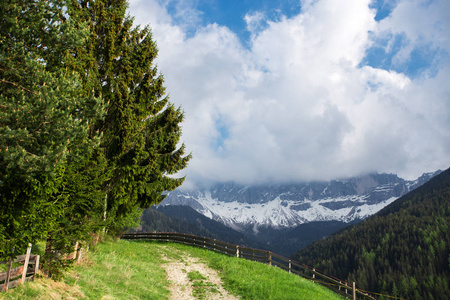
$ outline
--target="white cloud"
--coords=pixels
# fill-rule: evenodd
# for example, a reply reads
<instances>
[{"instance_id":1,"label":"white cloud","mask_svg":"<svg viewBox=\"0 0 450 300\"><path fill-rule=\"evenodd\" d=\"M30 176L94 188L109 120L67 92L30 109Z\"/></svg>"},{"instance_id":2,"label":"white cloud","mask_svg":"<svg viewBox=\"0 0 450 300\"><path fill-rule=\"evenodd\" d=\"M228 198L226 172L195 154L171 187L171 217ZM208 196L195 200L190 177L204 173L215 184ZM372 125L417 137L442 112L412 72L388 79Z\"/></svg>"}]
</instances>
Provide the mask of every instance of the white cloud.
<instances>
[{"instance_id":1,"label":"white cloud","mask_svg":"<svg viewBox=\"0 0 450 300\"><path fill-rule=\"evenodd\" d=\"M398 173L409 178L440 168L446 168L450 155L450 95L450 88L446 87L450 76L448 63L439 70L435 77L412 79L403 74L392 71L359 66L367 50L374 42L373 38L390 33L403 33L413 43L429 40L448 52L448 40L440 34L449 30L444 14L432 5L422 9L412 1L401 2L388 18L378 23L374 21L375 11L369 9L370 0L350 0L346 1L320 0L316 1L303 1L302 12L298 16L267 22L265 29L259 26L264 19L262 12L246 16L248 27L253 33L250 47L245 49L235 34L225 27L213 24L198 28L194 35L187 37L185 26L176 23L165 9L164 3L155 1L131 1L131 13L136 16L136 23L150 23L160 51L157 63L166 80L166 86L173 102L182 106L186 114L186 120L183 126L183 139L194 156L187 171L189 180L194 182L235 180L244 182L265 181L287 181L336 178L373 171ZM407 11L421 12L424 25L419 28L405 17L405 6L409 7ZM438 5L449 8L442 0ZM436 19L437 12L441 14L440 19Z\"/></svg>"},{"instance_id":2,"label":"white cloud","mask_svg":"<svg viewBox=\"0 0 450 300\"><path fill-rule=\"evenodd\" d=\"M400 1L390 16L381 21L377 29L377 35L380 37L390 38L391 42L389 45L393 45L393 40L400 35L406 38L402 49L394 56L394 63L401 64L411 62L411 54L414 50L443 51L448 53L450 50L450 17L450 2L446 0L435 0L431 1L419 0L405 0ZM388 52L393 49L387 48Z\"/></svg>"},{"instance_id":3,"label":"white cloud","mask_svg":"<svg viewBox=\"0 0 450 300\"><path fill-rule=\"evenodd\" d=\"M250 12L252 13L247 13L244 18L245 21L247 26L247 30L254 36L260 32L263 29L267 22L265 14L262 12Z\"/></svg>"}]
</instances>

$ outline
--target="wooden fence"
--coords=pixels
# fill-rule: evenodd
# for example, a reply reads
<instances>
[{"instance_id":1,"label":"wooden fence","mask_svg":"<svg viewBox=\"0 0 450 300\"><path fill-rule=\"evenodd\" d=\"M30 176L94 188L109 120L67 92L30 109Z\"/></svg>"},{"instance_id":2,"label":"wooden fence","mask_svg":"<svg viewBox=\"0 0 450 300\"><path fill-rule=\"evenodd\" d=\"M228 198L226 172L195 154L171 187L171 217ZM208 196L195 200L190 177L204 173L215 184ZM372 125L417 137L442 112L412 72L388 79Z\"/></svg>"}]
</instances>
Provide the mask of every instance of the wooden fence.
<instances>
[{"instance_id":1,"label":"wooden fence","mask_svg":"<svg viewBox=\"0 0 450 300\"><path fill-rule=\"evenodd\" d=\"M7 264L7 272L0 272L0 291L6 291L10 288L16 287L20 284L28 281L33 280L39 269L39 263L40 255L31 255L31 245L30 243L26 254L17 256L14 260L10 259L9 261L0 261L0 264ZM22 265L12 268L12 265L18 263Z\"/></svg>"},{"instance_id":2,"label":"wooden fence","mask_svg":"<svg viewBox=\"0 0 450 300\"><path fill-rule=\"evenodd\" d=\"M39 264L40 256L31 254L31 245L30 243L26 254L17 256L14 260L10 259L9 261L0 261L0 264L7 264L7 272L0 272L0 291L6 291L10 288L14 288L20 284L29 281L34 280L35 276L39 270ZM78 241L75 245L73 252L65 254L59 254L59 259L67 260L71 260L75 261L80 262L83 250L79 245ZM12 268L12 267L13 264L20 264L22 265Z\"/></svg>"},{"instance_id":3,"label":"wooden fence","mask_svg":"<svg viewBox=\"0 0 450 300\"><path fill-rule=\"evenodd\" d=\"M122 239L132 240L133 239L143 239L170 242L175 242L207 249L228 255L234 256L275 266L294 274L299 275L308 279L326 286L343 295L355 299L377 299L367 293L356 288L354 283L350 285L344 281L325 274L313 268L269 251L261 250L225 242L214 239L179 233L168 233L154 232L152 233L128 233L121 236Z\"/></svg>"}]
</instances>

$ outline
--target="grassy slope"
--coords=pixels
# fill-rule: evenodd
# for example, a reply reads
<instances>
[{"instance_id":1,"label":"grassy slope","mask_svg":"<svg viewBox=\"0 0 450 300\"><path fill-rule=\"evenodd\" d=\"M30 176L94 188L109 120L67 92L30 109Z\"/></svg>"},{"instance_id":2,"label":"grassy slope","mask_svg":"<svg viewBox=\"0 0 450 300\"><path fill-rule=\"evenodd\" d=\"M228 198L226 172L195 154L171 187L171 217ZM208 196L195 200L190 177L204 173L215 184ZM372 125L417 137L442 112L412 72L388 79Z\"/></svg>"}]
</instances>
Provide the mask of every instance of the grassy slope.
<instances>
[{"instance_id":1,"label":"grassy slope","mask_svg":"<svg viewBox=\"0 0 450 300\"><path fill-rule=\"evenodd\" d=\"M339 295L321 286L296 275L291 274L278 268L272 267L264 264L218 254L211 251L180 245L175 246L188 251L194 256L199 257L208 263L211 268L218 270L220 275L225 283L224 287L228 290L233 292L243 299L328 299L342 299Z\"/></svg>"},{"instance_id":2,"label":"grassy slope","mask_svg":"<svg viewBox=\"0 0 450 300\"><path fill-rule=\"evenodd\" d=\"M276 268L262 264L226 256L202 249L175 244L167 244L151 242L138 242L121 241L117 242L108 242L98 245L95 251L91 251L83 264L75 266L65 277L64 282L56 282L46 279L40 279L12 290L6 294L0 293L0 299L158 299L168 299L169 293L167 288L169 284L164 270L160 265L164 263L161 257L162 253L173 260L179 252L186 252L192 256L201 258L214 269L218 270L226 289L244 299L341 299L339 295L309 281Z\"/></svg>"}]
</instances>

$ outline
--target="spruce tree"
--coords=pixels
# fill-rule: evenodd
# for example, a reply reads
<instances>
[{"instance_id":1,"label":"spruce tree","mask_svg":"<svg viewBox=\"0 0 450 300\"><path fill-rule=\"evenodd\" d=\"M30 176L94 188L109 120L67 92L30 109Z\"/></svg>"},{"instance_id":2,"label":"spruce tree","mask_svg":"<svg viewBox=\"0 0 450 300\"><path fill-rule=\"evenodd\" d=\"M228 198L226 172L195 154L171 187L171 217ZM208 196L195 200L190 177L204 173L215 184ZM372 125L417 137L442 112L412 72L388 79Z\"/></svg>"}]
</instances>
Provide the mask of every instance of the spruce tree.
<instances>
[{"instance_id":1,"label":"spruce tree","mask_svg":"<svg viewBox=\"0 0 450 300\"><path fill-rule=\"evenodd\" d=\"M178 146L181 133L180 123L183 119L183 112L174 106L165 95L164 81L153 62L157 55L157 49L149 28L133 27L133 19L126 15L127 4L126 0L73 0L69 13L70 17L81 23L88 21L92 35L83 46L78 48L77 55L78 63L73 67L86 76L83 82L105 101L105 118L95 124L95 130L102 132L101 146L107 159L110 175L105 192L105 214L108 229L120 230L130 222L142 209L161 202L164 198L166 192L174 189L183 183L184 178L176 178L169 176L184 168L191 156L186 154L184 145Z\"/></svg>"},{"instance_id":2,"label":"spruce tree","mask_svg":"<svg viewBox=\"0 0 450 300\"><path fill-rule=\"evenodd\" d=\"M78 148L72 144L69 148L69 154L65 166L65 171L62 177L62 183L54 197L63 197L66 199L63 212L56 217L56 225L47 237L43 266L47 275L54 277L58 277L63 269L71 265L72 261L66 260L62 254L74 252L74 245L85 247L91 243L92 238L104 227L102 216L103 216L104 202L103 204L104 195L102 187L108 176L105 157L99 153L102 149L94 148L87 151L83 148Z\"/></svg>"},{"instance_id":3,"label":"spruce tree","mask_svg":"<svg viewBox=\"0 0 450 300\"><path fill-rule=\"evenodd\" d=\"M92 93L88 94L83 92L79 78L67 65L73 57L75 47L83 44L88 32L81 23L75 27L73 22L66 20L65 10L66 4L59 0L41 1L10 0L2 2L0 28L0 257L9 257L23 253L29 243L46 237L48 231L54 230L57 226L56 218L62 213L67 202L67 196L58 192L62 184L70 143L76 139L83 140L87 135L89 115L98 108L99 101Z\"/></svg>"}]
</instances>

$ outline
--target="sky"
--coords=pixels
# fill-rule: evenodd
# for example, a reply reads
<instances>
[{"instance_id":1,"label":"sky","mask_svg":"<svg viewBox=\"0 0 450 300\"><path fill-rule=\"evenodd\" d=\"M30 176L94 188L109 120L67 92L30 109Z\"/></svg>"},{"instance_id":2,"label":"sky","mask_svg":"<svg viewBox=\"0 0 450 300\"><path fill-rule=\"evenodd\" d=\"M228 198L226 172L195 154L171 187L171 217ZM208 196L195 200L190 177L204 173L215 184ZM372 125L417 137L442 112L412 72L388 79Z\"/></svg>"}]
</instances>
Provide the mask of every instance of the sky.
<instances>
[{"instance_id":1,"label":"sky","mask_svg":"<svg viewBox=\"0 0 450 300\"><path fill-rule=\"evenodd\" d=\"M187 175L184 187L198 187L209 183L233 181L244 184L299 182L344 178L375 172L397 174L404 179L415 179L423 173L450 168L450 1L445 0L213 0L130 0L129 14L135 18L135 25L149 25L160 53L155 62L165 81L170 101L184 110L185 120L182 125L182 141L193 156L187 169L177 175Z\"/></svg>"}]
</instances>

